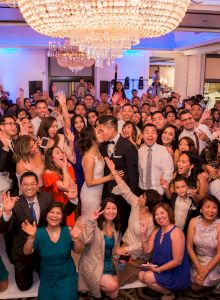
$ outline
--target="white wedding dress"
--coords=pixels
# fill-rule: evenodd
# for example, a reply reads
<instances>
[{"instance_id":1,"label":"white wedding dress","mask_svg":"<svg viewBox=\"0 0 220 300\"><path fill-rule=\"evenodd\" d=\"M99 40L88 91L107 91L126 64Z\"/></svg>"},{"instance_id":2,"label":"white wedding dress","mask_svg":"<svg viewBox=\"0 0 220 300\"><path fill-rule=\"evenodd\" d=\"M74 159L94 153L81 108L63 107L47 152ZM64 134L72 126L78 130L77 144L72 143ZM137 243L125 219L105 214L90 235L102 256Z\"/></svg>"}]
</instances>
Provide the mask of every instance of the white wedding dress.
<instances>
[{"instance_id":1,"label":"white wedding dress","mask_svg":"<svg viewBox=\"0 0 220 300\"><path fill-rule=\"evenodd\" d=\"M80 197L81 201L81 215L83 218L87 218L91 215L93 211L98 209L100 207L102 199L102 196L103 184L97 185L98 186L89 187L87 186L85 180L84 182L81 191ZM94 179L102 178L104 175L104 169L105 163L103 159L101 160L96 156L92 156L95 162L94 169Z\"/></svg>"}]
</instances>

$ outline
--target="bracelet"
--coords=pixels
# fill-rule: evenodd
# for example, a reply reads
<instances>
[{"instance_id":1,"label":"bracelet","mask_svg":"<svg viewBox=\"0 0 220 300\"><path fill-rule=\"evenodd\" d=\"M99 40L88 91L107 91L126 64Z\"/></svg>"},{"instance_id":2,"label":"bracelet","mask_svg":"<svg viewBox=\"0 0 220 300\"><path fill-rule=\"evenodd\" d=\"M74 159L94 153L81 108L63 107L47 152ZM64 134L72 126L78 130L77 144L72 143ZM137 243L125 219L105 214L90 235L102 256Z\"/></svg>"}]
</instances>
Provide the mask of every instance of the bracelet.
<instances>
[{"instance_id":1,"label":"bracelet","mask_svg":"<svg viewBox=\"0 0 220 300\"><path fill-rule=\"evenodd\" d=\"M111 174L114 176L116 176L118 174L116 170L114 173Z\"/></svg>"},{"instance_id":2,"label":"bracelet","mask_svg":"<svg viewBox=\"0 0 220 300\"><path fill-rule=\"evenodd\" d=\"M162 272L158 269L160 268L156 269L156 273L160 273Z\"/></svg>"}]
</instances>

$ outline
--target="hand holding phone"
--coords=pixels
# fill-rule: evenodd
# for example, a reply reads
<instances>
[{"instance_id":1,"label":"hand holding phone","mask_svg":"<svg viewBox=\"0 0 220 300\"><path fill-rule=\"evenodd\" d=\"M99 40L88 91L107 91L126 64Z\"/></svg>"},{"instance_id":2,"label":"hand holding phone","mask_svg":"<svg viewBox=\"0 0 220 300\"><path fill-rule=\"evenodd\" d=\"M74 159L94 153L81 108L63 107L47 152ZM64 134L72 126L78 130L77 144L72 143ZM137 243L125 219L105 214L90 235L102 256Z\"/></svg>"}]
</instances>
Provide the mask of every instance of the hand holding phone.
<instances>
[{"instance_id":1,"label":"hand holding phone","mask_svg":"<svg viewBox=\"0 0 220 300\"><path fill-rule=\"evenodd\" d=\"M41 148L46 149L48 147L49 139L50 138L43 137L41 141L40 146Z\"/></svg>"},{"instance_id":2,"label":"hand holding phone","mask_svg":"<svg viewBox=\"0 0 220 300\"><path fill-rule=\"evenodd\" d=\"M140 265L141 271L147 272L145 271L151 270L151 267L157 268L157 265L152 264L148 262L146 264L142 264L141 267Z\"/></svg>"}]
</instances>

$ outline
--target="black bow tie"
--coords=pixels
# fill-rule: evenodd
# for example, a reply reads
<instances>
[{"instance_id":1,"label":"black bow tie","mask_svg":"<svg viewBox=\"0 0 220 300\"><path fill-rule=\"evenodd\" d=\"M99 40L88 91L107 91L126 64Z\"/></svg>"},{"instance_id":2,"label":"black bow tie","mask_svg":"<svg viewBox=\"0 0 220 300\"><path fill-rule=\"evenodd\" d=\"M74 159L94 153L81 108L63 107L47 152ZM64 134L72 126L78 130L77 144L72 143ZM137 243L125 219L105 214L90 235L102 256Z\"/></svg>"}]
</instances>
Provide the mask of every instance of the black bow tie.
<instances>
[{"instance_id":1,"label":"black bow tie","mask_svg":"<svg viewBox=\"0 0 220 300\"><path fill-rule=\"evenodd\" d=\"M113 141L108 141L108 145L111 144L115 144L115 142Z\"/></svg>"}]
</instances>

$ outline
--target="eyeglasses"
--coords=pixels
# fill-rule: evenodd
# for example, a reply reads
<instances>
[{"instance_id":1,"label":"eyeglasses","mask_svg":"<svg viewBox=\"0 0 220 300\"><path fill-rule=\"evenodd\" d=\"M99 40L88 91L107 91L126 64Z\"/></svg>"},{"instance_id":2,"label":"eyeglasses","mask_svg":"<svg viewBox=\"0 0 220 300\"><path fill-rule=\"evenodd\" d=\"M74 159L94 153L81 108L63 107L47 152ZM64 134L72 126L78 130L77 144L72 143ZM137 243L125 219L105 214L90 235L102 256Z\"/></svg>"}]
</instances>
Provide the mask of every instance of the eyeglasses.
<instances>
[{"instance_id":1,"label":"eyeglasses","mask_svg":"<svg viewBox=\"0 0 220 300\"><path fill-rule=\"evenodd\" d=\"M16 126L18 125L14 122L7 122L9 123L4 123L4 125L15 126Z\"/></svg>"}]
</instances>

